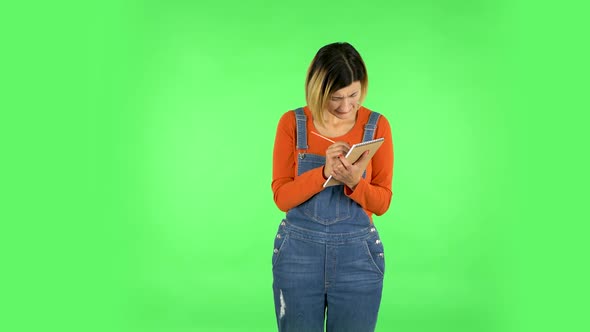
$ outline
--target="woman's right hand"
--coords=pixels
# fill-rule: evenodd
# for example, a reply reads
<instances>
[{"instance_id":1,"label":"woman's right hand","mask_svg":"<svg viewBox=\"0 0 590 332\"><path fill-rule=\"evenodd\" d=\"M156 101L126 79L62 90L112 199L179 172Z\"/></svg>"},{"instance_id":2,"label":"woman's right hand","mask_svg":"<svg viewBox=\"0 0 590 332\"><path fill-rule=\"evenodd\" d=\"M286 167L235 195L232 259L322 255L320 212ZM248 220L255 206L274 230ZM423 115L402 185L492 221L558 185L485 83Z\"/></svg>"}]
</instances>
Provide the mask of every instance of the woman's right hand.
<instances>
[{"instance_id":1,"label":"woman's right hand","mask_svg":"<svg viewBox=\"0 0 590 332\"><path fill-rule=\"evenodd\" d=\"M329 147L326 151L326 159L324 169L324 178L328 178L332 172L333 168L342 163L338 158L339 155L345 156L348 151L350 147L348 143L342 141L338 141L331 145Z\"/></svg>"}]
</instances>

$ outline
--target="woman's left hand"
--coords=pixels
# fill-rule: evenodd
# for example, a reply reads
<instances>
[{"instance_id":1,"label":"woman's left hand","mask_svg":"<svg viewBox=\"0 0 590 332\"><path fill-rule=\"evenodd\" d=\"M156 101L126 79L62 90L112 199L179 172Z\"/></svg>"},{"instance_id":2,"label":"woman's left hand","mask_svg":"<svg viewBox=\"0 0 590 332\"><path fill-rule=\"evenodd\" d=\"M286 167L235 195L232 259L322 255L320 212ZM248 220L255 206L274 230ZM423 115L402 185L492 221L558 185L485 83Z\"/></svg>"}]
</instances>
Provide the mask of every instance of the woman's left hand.
<instances>
[{"instance_id":1,"label":"woman's left hand","mask_svg":"<svg viewBox=\"0 0 590 332\"><path fill-rule=\"evenodd\" d=\"M333 168L331 174L333 178L347 185L350 189L354 190L362 177L363 169L355 164L362 162L363 159L367 157L369 151L367 151L353 164L348 161L341 155L338 157L341 163L334 167Z\"/></svg>"}]
</instances>

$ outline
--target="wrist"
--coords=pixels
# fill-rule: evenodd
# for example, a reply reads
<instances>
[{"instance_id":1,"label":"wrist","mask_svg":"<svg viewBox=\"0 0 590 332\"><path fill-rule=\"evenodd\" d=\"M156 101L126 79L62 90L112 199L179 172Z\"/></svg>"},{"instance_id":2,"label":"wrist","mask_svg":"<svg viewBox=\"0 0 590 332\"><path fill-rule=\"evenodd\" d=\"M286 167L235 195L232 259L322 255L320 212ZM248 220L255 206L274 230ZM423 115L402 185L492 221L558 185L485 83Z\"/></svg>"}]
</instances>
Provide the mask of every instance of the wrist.
<instances>
[{"instance_id":1,"label":"wrist","mask_svg":"<svg viewBox=\"0 0 590 332\"><path fill-rule=\"evenodd\" d=\"M349 189L351 189L353 191L355 190L358 185L358 184L360 181L361 180L354 182L353 182L346 184Z\"/></svg>"}]
</instances>

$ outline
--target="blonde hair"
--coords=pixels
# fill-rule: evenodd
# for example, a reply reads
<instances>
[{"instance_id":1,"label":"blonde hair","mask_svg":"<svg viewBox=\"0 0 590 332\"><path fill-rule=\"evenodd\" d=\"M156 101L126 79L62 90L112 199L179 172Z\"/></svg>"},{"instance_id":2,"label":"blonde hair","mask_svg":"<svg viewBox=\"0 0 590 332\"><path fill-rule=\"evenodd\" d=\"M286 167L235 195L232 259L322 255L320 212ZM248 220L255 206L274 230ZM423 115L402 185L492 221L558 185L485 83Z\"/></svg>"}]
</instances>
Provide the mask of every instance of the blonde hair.
<instances>
[{"instance_id":1,"label":"blonde hair","mask_svg":"<svg viewBox=\"0 0 590 332\"><path fill-rule=\"evenodd\" d=\"M311 63L307 73L306 83L305 87L306 91L306 102L311 111L314 118L322 125L324 124L323 117L323 112L332 93L353 83L359 81L361 85L361 92L359 104L363 102L366 96L368 88L368 78L365 65L360 55L353 46L347 43L334 43L322 47L317 53Z\"/></svg>"}]
</instances>

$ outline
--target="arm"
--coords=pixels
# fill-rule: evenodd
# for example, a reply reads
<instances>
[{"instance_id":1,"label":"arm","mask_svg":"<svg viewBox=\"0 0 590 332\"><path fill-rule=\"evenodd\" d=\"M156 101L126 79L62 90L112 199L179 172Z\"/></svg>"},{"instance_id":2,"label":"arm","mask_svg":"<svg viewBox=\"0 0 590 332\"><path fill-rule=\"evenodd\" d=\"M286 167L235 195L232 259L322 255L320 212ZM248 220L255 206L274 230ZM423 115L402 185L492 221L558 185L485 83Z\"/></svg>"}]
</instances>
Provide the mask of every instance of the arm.
<instances>
[{"instance_id":1,"label":"arm","mask_svg":"<svg viewBox=\"0 0 590 332\"><path fill-rule=\"evenodd\" d=\"M323 174L323 167L319 167L304 173L300 176L296 176L297 171L295 161L297 156L296 145L296 129L295 116L293 112L287 112L281 118L278 125L275 140L273 155L273 168L272 187L275 203L279 209L285 212L294 207L304 202L323 189L323 184L325 180Z\"/></svg>"},{"instance_id":2,"label":"arm","mask_svg":"<svg viewBox=\"0 0 590 332\"><path fill-rule=\"evenodd\" d=\"M366 209L378 215L384 214L388 209L391 201L392 193L393 163L394 159L393 154L393 144L390 125L386 118L382 115L379 120L375 137L385 137L384 143L371 160L372 170L371 179L361 179L353 190L345 185L345 194Z\"/></svg>"}]
</instances>

